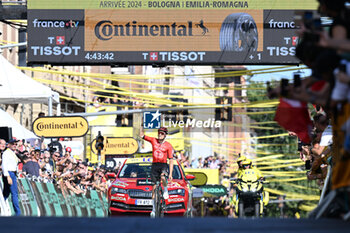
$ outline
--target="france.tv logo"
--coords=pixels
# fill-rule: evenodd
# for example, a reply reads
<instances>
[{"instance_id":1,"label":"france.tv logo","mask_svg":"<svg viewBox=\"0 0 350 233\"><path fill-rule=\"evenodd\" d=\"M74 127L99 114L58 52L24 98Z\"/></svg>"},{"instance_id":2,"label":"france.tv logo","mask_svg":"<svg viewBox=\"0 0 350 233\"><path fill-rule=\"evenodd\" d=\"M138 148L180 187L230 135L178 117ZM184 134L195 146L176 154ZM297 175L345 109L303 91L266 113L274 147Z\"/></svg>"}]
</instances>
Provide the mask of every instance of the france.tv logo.
<instances>
[{"instance_id":1,"label":"france.tv logo","mask_svg":"<svg viewBox=\"0 0 350 233\"><path fill-rule=\"evenodd\" d=\"M153 129L162 127L161 126L161 112L160 114L158 109L156 112L144 112L144 116L143 127L149 129Z\"/></svg>"}]
</instances>

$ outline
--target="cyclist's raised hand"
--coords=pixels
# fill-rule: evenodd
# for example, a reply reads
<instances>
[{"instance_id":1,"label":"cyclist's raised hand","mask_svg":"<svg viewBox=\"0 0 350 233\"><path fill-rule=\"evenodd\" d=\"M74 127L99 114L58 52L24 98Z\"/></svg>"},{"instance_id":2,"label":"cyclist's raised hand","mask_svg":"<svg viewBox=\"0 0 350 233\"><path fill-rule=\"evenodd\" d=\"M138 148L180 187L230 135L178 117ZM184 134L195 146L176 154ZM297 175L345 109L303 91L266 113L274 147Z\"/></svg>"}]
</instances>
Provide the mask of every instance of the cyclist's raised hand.
<instances>
[{"instance_id":1,"label":"cyclist's raised hand","mask_svg":"<svg viewBox=\"0 0 350 233\"><path fill-rule=\"evenodd\" d=\"M144 135L143 125L141 125L139 135L141 139L142 137L143 139Z\"/></svg>"}]
</instances>

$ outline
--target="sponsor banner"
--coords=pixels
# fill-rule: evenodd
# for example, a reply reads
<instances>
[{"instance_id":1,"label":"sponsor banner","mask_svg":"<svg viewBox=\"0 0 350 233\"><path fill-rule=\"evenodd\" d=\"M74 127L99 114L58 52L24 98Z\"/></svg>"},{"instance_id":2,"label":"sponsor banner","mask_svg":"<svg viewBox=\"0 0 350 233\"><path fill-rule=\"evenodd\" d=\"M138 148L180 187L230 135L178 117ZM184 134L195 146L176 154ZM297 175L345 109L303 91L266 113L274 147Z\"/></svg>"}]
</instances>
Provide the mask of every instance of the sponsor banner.
<instances>
[{"instance_id":1,"label":"sponsor banner","mask_svg":"<svg viewBox=\"0 0 350 233\"><path fill-rule=\"evenodd\" d=\"M59 186L54 186L55 191L60 202L63 214L66 217L72 217L76 215L73 215L73 211L71 205L68 201L68 199L67 199Z\"/></svg>"},{"instance_id":2,"label":"sponsor banner","mask_svg":"<svg viewBox=\"0 0 350 233\"><path fill-rule=\"evenodd\" d=\"M108 202L107 195L106 193L98 192L98 195L103 206L103 211L104 209L105 216L108 216L109 211L109 207Z\"/></svg>"},{"instance_id":3,"label":"sponsor banner","mask_svg":"<svg viewBox=\"0 0 350 233\"><path fill-rule=\"evenodd\" d=\"M28 63L74 64L78 65L95 64L177 64L181 65L192 64L212 65L217 64L295 64L300 62L295 58L295 50L298 39L294 20L295 10L295 4L292 10L286 10L286 6L275 10L259 8L200 8L151 8L135 10L134 8L121 9L117 8L106 10L106 8L73 10L43 10L33 9L28 11ZM301 9L315 9L305 7ZM113 117L108 117L113 121Z\"/></svg>"},{"instance_id":4,"label":"sponsor banner","mask_svg":"<svg viewBox=\"0 0 350 233\"><path fill-rule=\"evenodd\" d=\"M61 199L59 197L55 189L54 184L50 183L46 183L43 187L45 191L45 195L46 195L49 202L52 206L54 210L54 216L58 216L60 217L64 216L64 213L62 208L65 204L65 202Z\"/></svg>"},{"instance_id":5,"label":"sponsor banner","mask_svg":"<svg viewBox=\"0 0 350 233\"><path fill-rule=\"evenodd\" d=\"M72 208L73 216L78 217L83 217L82 211L78 201L74 193L73 193L68 190L64 190L63 192L66 200L67 200L71 208Z\"/></svg>"},{"instance_id":6,"label":"sponsor banner","mask_svg":"<svg viewBox=\"0 0 350 233\"><path fill-rule=\"evenodd\" d=\"M174 202L184 202L184 198L169 198L168 201L169 203Z\"/></svg>"},{"instance_id":7,"label":"sponsor banner","mask_svg":"<svg viewBox=\"0 0 350 233\"><path fill-rule=\"evenodd\" d=\"M54 216L59 217L63 216L68 217L104 217L108 216L108 203L106 193L98 192L94 190L89 190L84 194L75 195L75 194L67 190L63 190L58 186L51 183L44 183L29 181L26 179L18 179L18 186L19 202L23 217L24 216ZM0 188L0 215L5 216L14 215L14 211L12 205L11 194L7 202L3 200L2 191Z\"/></svg>"},{"instance_id":8,"label":"sponsor banner","mask_svg":"<svg viewBox=\"0 0 350 233\"><path fill-rule=\"evenodd\" d=\"M27 179L18 179L18 181L19 199L24 209L28 209L29 210L27 215L32 216L40 216L40 211L38 207L38 204L31 187L30 184ZM26 205L27 207L27 208L25 207Z\"/></svg>"},{"instance_id":9,"label":"sponsor banner","mask_svg":"<svg viewBox=\"0 0 350 233\"><path fill-rule=\"evenodd\" d=\"M105 136L112 137L132 137L133 135L133 127L115 127L115 125L106 126L102 125L103 126L97 126L99 124L95 122L97 125L93 125L91 126L89 134L91 135L90 138L94 140L97 136L99 131L103 132L104 137ZM98 156L92 151L96 149L91 147L92 143L91 141L87 141L87 157L92 163L96 163L100 161L98 161ZM107 156L105 160L105 156L104 151L105 150L101 151L101 160L104 164L107 160ZM98 116L98 118L99 118L103 116ZM99 121L97 122L102 122L98 119ZM119 156L115 155L113 155L117 157ZM89 124L90 126L90 122L89 120ZM115 115L114 118L115 120Z\"/></svg>"},{"instance_id":10,"label":"sponsor banner","mask_svg":"<svg viewBox=\"0 0 350 233\"><path fill-rule=\"evenodd\" d=\"M42 137L50 138L63 137L81 137L85 135L89 130L89 126L87 120L83 117L41 117L36 119L33 123L33 131L37 136Z\"/></svg>"},{"instance_id":11,"label":"sponsor banner","mask_svg":"<svg viewBox=\"0 0 350 233\"><path fill-rule=\"evenodd\" d=\"M185 174L191 174L195 176L196 177L195 180L191 181L190 181L192 185L197 186L203 185L206 184L219 184L219 169L200 169L188 168L184 168Z\"/></svg>"},{"instance_id":12,"label":"sponsor banner","mask_svg":"<svg viewBox=\"0 0 350 233\"><path fill-rule=\"evenodd\" d=\"M203 189L204 195L205 197L218 196L223 196L227 194L227 188L225 186L221 185L204 185L206 186L201 186L202 191Z\"/></svg>"},{"instance_id":13,"label":"sponsor banner","mask_svg":"<svg viewBox=\"0 0 350 233\"><path fill-rule=\"evenodd\" d=\"M125 197L116 196L112 196L111 199L113 201L124 201L125 203L126 199Z\"/></svg>"},{"instance_id":14,"label":"sponsor banner","mask_svg":"<svg viewBox=\"0 0 350 233\"><path fill-rule=\"evenodd\" d=\"M44 184L42 183L31 181L30 181L30 184L31 186L37 201L39 209L40 209L41 216L45 216L49 217L50 216L54 216L53 209L53 208L49 202L47 194L46 196L43 187Z\"/></svg>"},{"instance_id":15,"label":"sponsor banner","mask_svg":"<svg viewBox=\"0 0 350 233\"><path fill-rule=\"evenodd\" d=\"M311 9L317 9L317 0L288 0L290 1L283 0L265 1L257 0L235 1L198 0L194 1L184 0L171 1L159 0L117 0L113 1L97 0L59 0L61 1L53 0L30 0L28 3L28 9L228 9L226 8L235 9Z\"/></svg>"},{"instance_id":16,"label":"sponsor banner","mask_svg":"<svg viewBox=\"0 0 350 233\"><path fill-rule=\"evenodd\" d=\"M19 204L21 211L24 215L31 215L31 209L30 202L28 196L25 191L20 181L17 178L17 182L18 196ZM9 204L12 205L12 202ZM12 199L12 194L11 197Z\"/></svg>"},{"instance_id":17,"label":"sponsor banner","mask_svg":"<svg viewBox=\"0 0 350 233\"><path fill-rule=\"evenodd\" d=\"M177 59L180 61L204 61L206 56L205 51L221 51L229 48L224 48L224 32L222 31L225 18L230 17L243 20L250 20L251 24L246 27L252 27L244 36L244 31L237 32L237 37L242 36L241 45L245 47L243 37L254 43L254 50L262 52L263 46L263 10L238 11L230 9L231 10L217 10L203 11L193 10L191 16L187 10L141 10L137 11L131 10L119 11L107 16L105 10L85 10L85 51L155 51L157 52L145 52L142 54L145 59L160 60L172 60ZM237 43L237 51L241 49ZM168 51L177 51L175 52L166 52Z\"/></svg>"},{"instance_id":18,"label":"sponsor banner","mask_svg":"<svg viewBox=\"0 0 350 233\"><path fill-rule=\"evenodd\" d=\"M99 217L103 217L107 216L106 211L105 213L103 202L100 198L96 190L91 190L85 195L90 195L90 199L88 198L89 205L91 210L95 211L95 213L93 216Z\"/></svg>"},{"instance_id":19,"label":"sponsor banner","mask_svg":"<svg viewBox=\"0 0 350 233\"><path fill-rule=\"evenodd\" d=\"M86 201L85 195L81 194L75 194L71 191L69 191L70 193L74 198L73 198L78 206L80 207L81 211L81 215L84 217L90 217L90 209Z\"/></svg>"},{"instance_id":20,"label":"sponsor banner","mask_svg":"<svg viewBox=\"0 0 350 233\"><path fill-rule=\"evenodd\" d=\"M109 137L105 139L105 147L103 151L104 155L131 155L137 152L138 150L138 142L133 138L125 138ZM96 140L93 140L91 148L94 153L97 154L96 147L95 149Z\"/></svg>"},{"instance_id":21,"label":"sponsor banner","mask_svg":"<svg viewBox=\"0 0 350 233\"><path fill-rule=\"evenodd\" d=\"M28 12L28 56L28 61L37 61L39 60L49 62L52 60L56 60L58 62L64 62L68 60L84 60L84 10L65 10L61 11L45 10L33 10Z\"/></svg>"}]
</instances>

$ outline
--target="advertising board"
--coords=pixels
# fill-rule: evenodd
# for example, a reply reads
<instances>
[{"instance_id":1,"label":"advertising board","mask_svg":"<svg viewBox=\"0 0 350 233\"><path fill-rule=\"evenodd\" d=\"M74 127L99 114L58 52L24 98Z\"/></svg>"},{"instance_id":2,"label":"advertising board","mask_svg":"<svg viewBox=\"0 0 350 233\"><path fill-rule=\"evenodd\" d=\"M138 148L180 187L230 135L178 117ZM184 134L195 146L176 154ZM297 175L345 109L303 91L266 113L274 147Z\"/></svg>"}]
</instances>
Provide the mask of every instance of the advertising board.
<instances>
[{"instance_id":1,"label":"advertising board","mask_svg":"<svg viewBox=\"0 0 350 233\"><path fill-rule=\"evenodd\" d=\"M84 117L72 116L74 117L42 117L38 118L34 121L32 126L33 128L33 132L39 137L53 138L62 137L80 137L85 136L89 129L89 125L87 121Z\"/></svg>"},{"instance_id":2,"label":"advertising board","mask_svg":"<svg viewBox=\"0 0 350 233\"><path fill-rule=\"evenodd\" d=\"M73 64L89 64L130 65L135 64L163 65L174 64L183 65L190 64L194 65L237 64L296 64L295 51L298 40L294 20L295 10L316 10L317 1L309 0L302 1L298 0L284 1L286 0L264 1L253 0L247 1L214 1L210 0L188 1L184 0L170 1L153 0L131 1L67 0L60 1L44 0L31 0L28 4L28 63Z\"/></svg>"}]
</instances>

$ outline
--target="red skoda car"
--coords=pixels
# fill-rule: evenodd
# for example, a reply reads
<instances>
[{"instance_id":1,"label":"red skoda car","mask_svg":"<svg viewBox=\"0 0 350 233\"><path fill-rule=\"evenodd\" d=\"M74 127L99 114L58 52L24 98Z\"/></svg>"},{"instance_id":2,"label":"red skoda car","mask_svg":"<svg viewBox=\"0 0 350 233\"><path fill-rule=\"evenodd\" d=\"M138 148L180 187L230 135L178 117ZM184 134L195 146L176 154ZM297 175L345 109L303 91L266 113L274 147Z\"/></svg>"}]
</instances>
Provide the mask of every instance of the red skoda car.
<instances>
[{"instance_id":1,"label":"red skoda car","mask_svg":"<svg viewBox=\"0 0 350 233\"><path fill-rule=\"evenodd\" d=\"M152 184L150 176L151 172L152 158L131 158L126 160L120 169L116 179L109 188L108 193L109 207L110 215L139 214L149 214L152 210ZM166 207L165 214L169 215L192 216L192 195L190 179L194 179L194 175L187 175L186 178L184 171L177 161L174 160L173 180L168 186L169 197L166 201Z\"/></svg>"}]
</instances>

